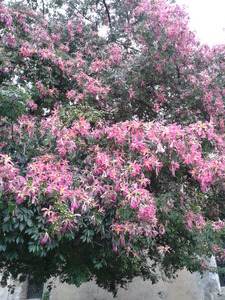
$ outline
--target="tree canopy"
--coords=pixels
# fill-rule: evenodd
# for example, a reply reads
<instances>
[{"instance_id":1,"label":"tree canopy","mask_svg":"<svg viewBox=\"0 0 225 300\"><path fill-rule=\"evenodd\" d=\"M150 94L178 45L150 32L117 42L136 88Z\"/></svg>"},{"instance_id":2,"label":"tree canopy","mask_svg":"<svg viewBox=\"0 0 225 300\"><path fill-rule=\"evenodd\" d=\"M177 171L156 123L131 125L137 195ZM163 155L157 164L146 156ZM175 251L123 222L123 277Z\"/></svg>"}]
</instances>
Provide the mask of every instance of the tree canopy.
<instances>
[{"instance_id":1,"label":"tree canopy","mask_svg":"<svg viewBox=\"0 0 225 300\"><path fill-rule=\"evenodd\" d=\"M0 268L3 273L2 284L6 284L9 273L23 281L29 273L37 286L55 275L62 281L78 285L94 278L98 285L115 292L118 285L123 286L137 275L156 282L160 273L169 278L185 267L191 272L208 270L208 257L213 254L222 259L224 255L223 245L225 209L225 136L224 131L225 101L225 45L209 46L200 44L188 27L188 17L185 11L173 1L163 0L125 0L42 1L29 0L20 2L0 4L0 196Z\"/></svg>"}]
</instances>

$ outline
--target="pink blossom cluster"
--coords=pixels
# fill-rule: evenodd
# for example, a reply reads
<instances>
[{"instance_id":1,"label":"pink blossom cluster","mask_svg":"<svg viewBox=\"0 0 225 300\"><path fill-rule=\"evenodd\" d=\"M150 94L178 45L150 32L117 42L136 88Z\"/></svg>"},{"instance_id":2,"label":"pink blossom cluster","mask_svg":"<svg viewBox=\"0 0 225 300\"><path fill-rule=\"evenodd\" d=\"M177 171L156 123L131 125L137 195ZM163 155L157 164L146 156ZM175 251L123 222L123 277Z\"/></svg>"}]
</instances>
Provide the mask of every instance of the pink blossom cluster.
<instances>
[{"instance_id":1,"label":"pink blossom cluster","mask_svg":"<svg viewBox=\"0 0 225 300\"><path fill-rule=\"evenodd\" d=\"M218 64L223 71L225 63L219 63L225 53L225 49L222 45L214 48L201 47L188 27L188 18L184 10L174 4L168 5L166 0L144 1L136 1L136 6L132 13L130 22L122 26L132 42L121 46L113 41L100 51L93 41L98 32L92 32L92 39L87 42L87 28L81 17L67 22L65 28L59 24L50 32L47 26L48 21L34 12L17 12L0 5L0 22L5 23L9 31L2 41L3 45L19 49L18 54L25 71L29 73L32 68L32 59L36 58L38 63L42 62L46 78L39 80L28 88L37 90L38 101L42 104L51 99L52 112L40 108L40 116L34 117L38 107L34 100L26 99L27 106L26 113L20 115L12 125L7 118L0 121L2 125L0 131L3 137L13 140L15 145L23 149L23 154L35 150L35 157L25 166L24 175L20 177L19 170L20 160L13 162L7 154L0 154L0 189L5 193L13 193L18 204L26 201L30 205L41 205L44 219L57 235L78 229L85 218L104 235L101 222L110 210L114 212L110 229L113 237L112 244L115 252L120 248L136 257L143 254L134 248L135 242L144 238L148 243L152 243L162 257L171 251L170 246L154 242L166 234L168 222L159 218L160 213L170 214L174 208L174 201L171 197L164 206L157 207L157 195L151 189L154 180L161 180L162 186L167 180L172 184L181 185L181 207L188 199L188 188L184 183L199 185L202 193L210 192L213 185L224 182L225 176L225 168L224 103L225 89L217 85ZM159 121L142 121L137 118L134 111L134 116L129 120L113 124L113 119L106 122L100 119L92 124L82 114L74 113L74 119L69 124L61 119L62 108L84 107L84 111L94 104L100 113L102 106L108 111L119 110L119 102L127 101L127 107L137 104L140 99L146 101L146 105L152 109ZM210 223L212 231L219 232L224 228L224 222L220 220L209 222L201 213L194 213L191 208L184 216L183 224L191 233L195 230L200 232ZM176 117L185 120L194 110L197 114L206 114L206 122L200 121L197 117L185 126L166 119L165 111L176 102ZM68 88L63 93L47 79L52 78L55 71L61 79L68 83ZM1 52L1 58L4 64L0 71L6 73L11 69L10 56ZM12 21L20 25L27 36L27 42L21 39L12 25ZM41 244L50 243L49 231L42 236ZM152 86L149 73L155 76L156 84ZM72 51L75 42L80 45L79 51ZM142 14L146 14L141 23L135 22L136 18L141 18ZM177 77L177 81L172 86L168 79ZM7 142L3 142L0 149L2 153L7 146ZM27 17L33 18L32 27L27 22ZM203 65L196 74L199 59ZM133 1L124 1L125 5L133 5ZM205 144L211 148L210 152L205 149ZM68 36L67 41L63 40L63 34ZM39 148L33 149L38 140ZM133 59L130 53L138 53ZM174 191L168 183L168 191ZM19 74L17 66L14 75Z\"/></svg>"}]
</instances>

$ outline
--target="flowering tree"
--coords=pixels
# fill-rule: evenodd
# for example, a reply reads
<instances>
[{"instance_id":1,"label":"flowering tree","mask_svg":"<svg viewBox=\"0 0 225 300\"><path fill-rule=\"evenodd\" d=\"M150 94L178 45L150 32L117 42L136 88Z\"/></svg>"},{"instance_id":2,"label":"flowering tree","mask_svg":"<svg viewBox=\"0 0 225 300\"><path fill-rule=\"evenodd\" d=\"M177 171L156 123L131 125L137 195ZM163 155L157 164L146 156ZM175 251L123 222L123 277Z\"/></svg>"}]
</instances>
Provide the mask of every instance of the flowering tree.
<instances>
[{"instance_id":1,"label":"flowering tree","mask_svg":"<svg viewBox=\"0 0 225 300\"><path fill-rule=\"evenodd\" d=\"M0 4L1 39L0 50L1 65L0 70L0 227L0 268L3 273L2 284L6 283L9 273L22 280L31 273L34 282L38 285L53 276L59 276L61 280L76 285L94 278L99 285L112 291L138 276L156 281L158 276L157 266L167 278L173 276L177 271L186 267L190 272L208 270L208 258L213 254L223 259L224 210L225 170L224 104L225 94L224 74L225 64L225 45L211 47L200 44L188 27L188 18L184 10L171 1L161 0L141 0L113 1L99 0L95 1L67 1L64 5L59 1L45 2L39 7L37 1L27 1L26 7L18 3L7 6Z\"/></svg>"}]
</instances>

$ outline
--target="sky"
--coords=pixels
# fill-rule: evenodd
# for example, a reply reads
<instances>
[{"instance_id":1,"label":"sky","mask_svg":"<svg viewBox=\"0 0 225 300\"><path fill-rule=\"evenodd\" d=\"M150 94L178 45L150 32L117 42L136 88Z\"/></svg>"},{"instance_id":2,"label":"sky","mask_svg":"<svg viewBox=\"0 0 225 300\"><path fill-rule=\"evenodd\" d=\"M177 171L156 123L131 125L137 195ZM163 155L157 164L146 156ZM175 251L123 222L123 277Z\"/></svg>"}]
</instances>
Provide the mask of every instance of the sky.
<instances>
[{"instance_id":1,"label":"sky","mask_svg":"<svg viewBox=\"0 0 225 300\"><path fill-rule=\"evenodd\" d=\"M190 28L195 31L197 36L202 43L206 43L211 45L218 44L224 44L225 42L225 0L175 0L181 7L184 3L187 7L186 11L187 11L190 17Z\"/></svg>"}]
</instances>

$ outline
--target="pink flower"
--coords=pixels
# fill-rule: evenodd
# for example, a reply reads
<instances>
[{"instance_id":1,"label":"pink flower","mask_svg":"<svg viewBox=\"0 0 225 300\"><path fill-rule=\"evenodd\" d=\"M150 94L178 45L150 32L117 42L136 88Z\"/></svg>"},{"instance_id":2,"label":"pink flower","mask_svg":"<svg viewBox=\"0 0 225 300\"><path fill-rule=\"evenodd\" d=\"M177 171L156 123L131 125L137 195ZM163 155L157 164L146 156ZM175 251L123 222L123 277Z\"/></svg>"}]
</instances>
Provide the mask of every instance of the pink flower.
<instances>
[{"instance_id":1,"label":"pink flower","mask_svg":"<svg viewBox=\"0 0 225 300\"><path fill-rule=\"evenodd\" d=\"M44 236L41 241L41 243L42 245L46 243L47 243L48 240L50 245L51 241L51 240L48 233L46 232Z\"/></svg>"},{"instance_id":2,"label":"pink flower","mask_svg":"<svg viewBox=\"0 0 225 300\"><path fill-rule=\"evenodd\" d=\"M77 92L74 90L69 90L71 91L67 91L66 96L68 99L75 99Z\"/></svg>"},{"instance_id":3,"label":"pink flower","mask_svg":"<svg viewBox=\"0 0 225 300\"><path fill-rule=\"evenodd\" d=\"M117 246L115 244L113 247L113 251L116 252L117 252Z\"/></svg>"},{"instance_id":4,"label":"pink flower","mask_svg":"<svg viewBox=\"0 0 225 300\"><path fill-rule=\"evenodd\" d=\"M175 171L179 168L179 164L177 162L171 161L171 165L170 170L171 171L173 176L175 177Z\"/></svg>"}]
</instances>

